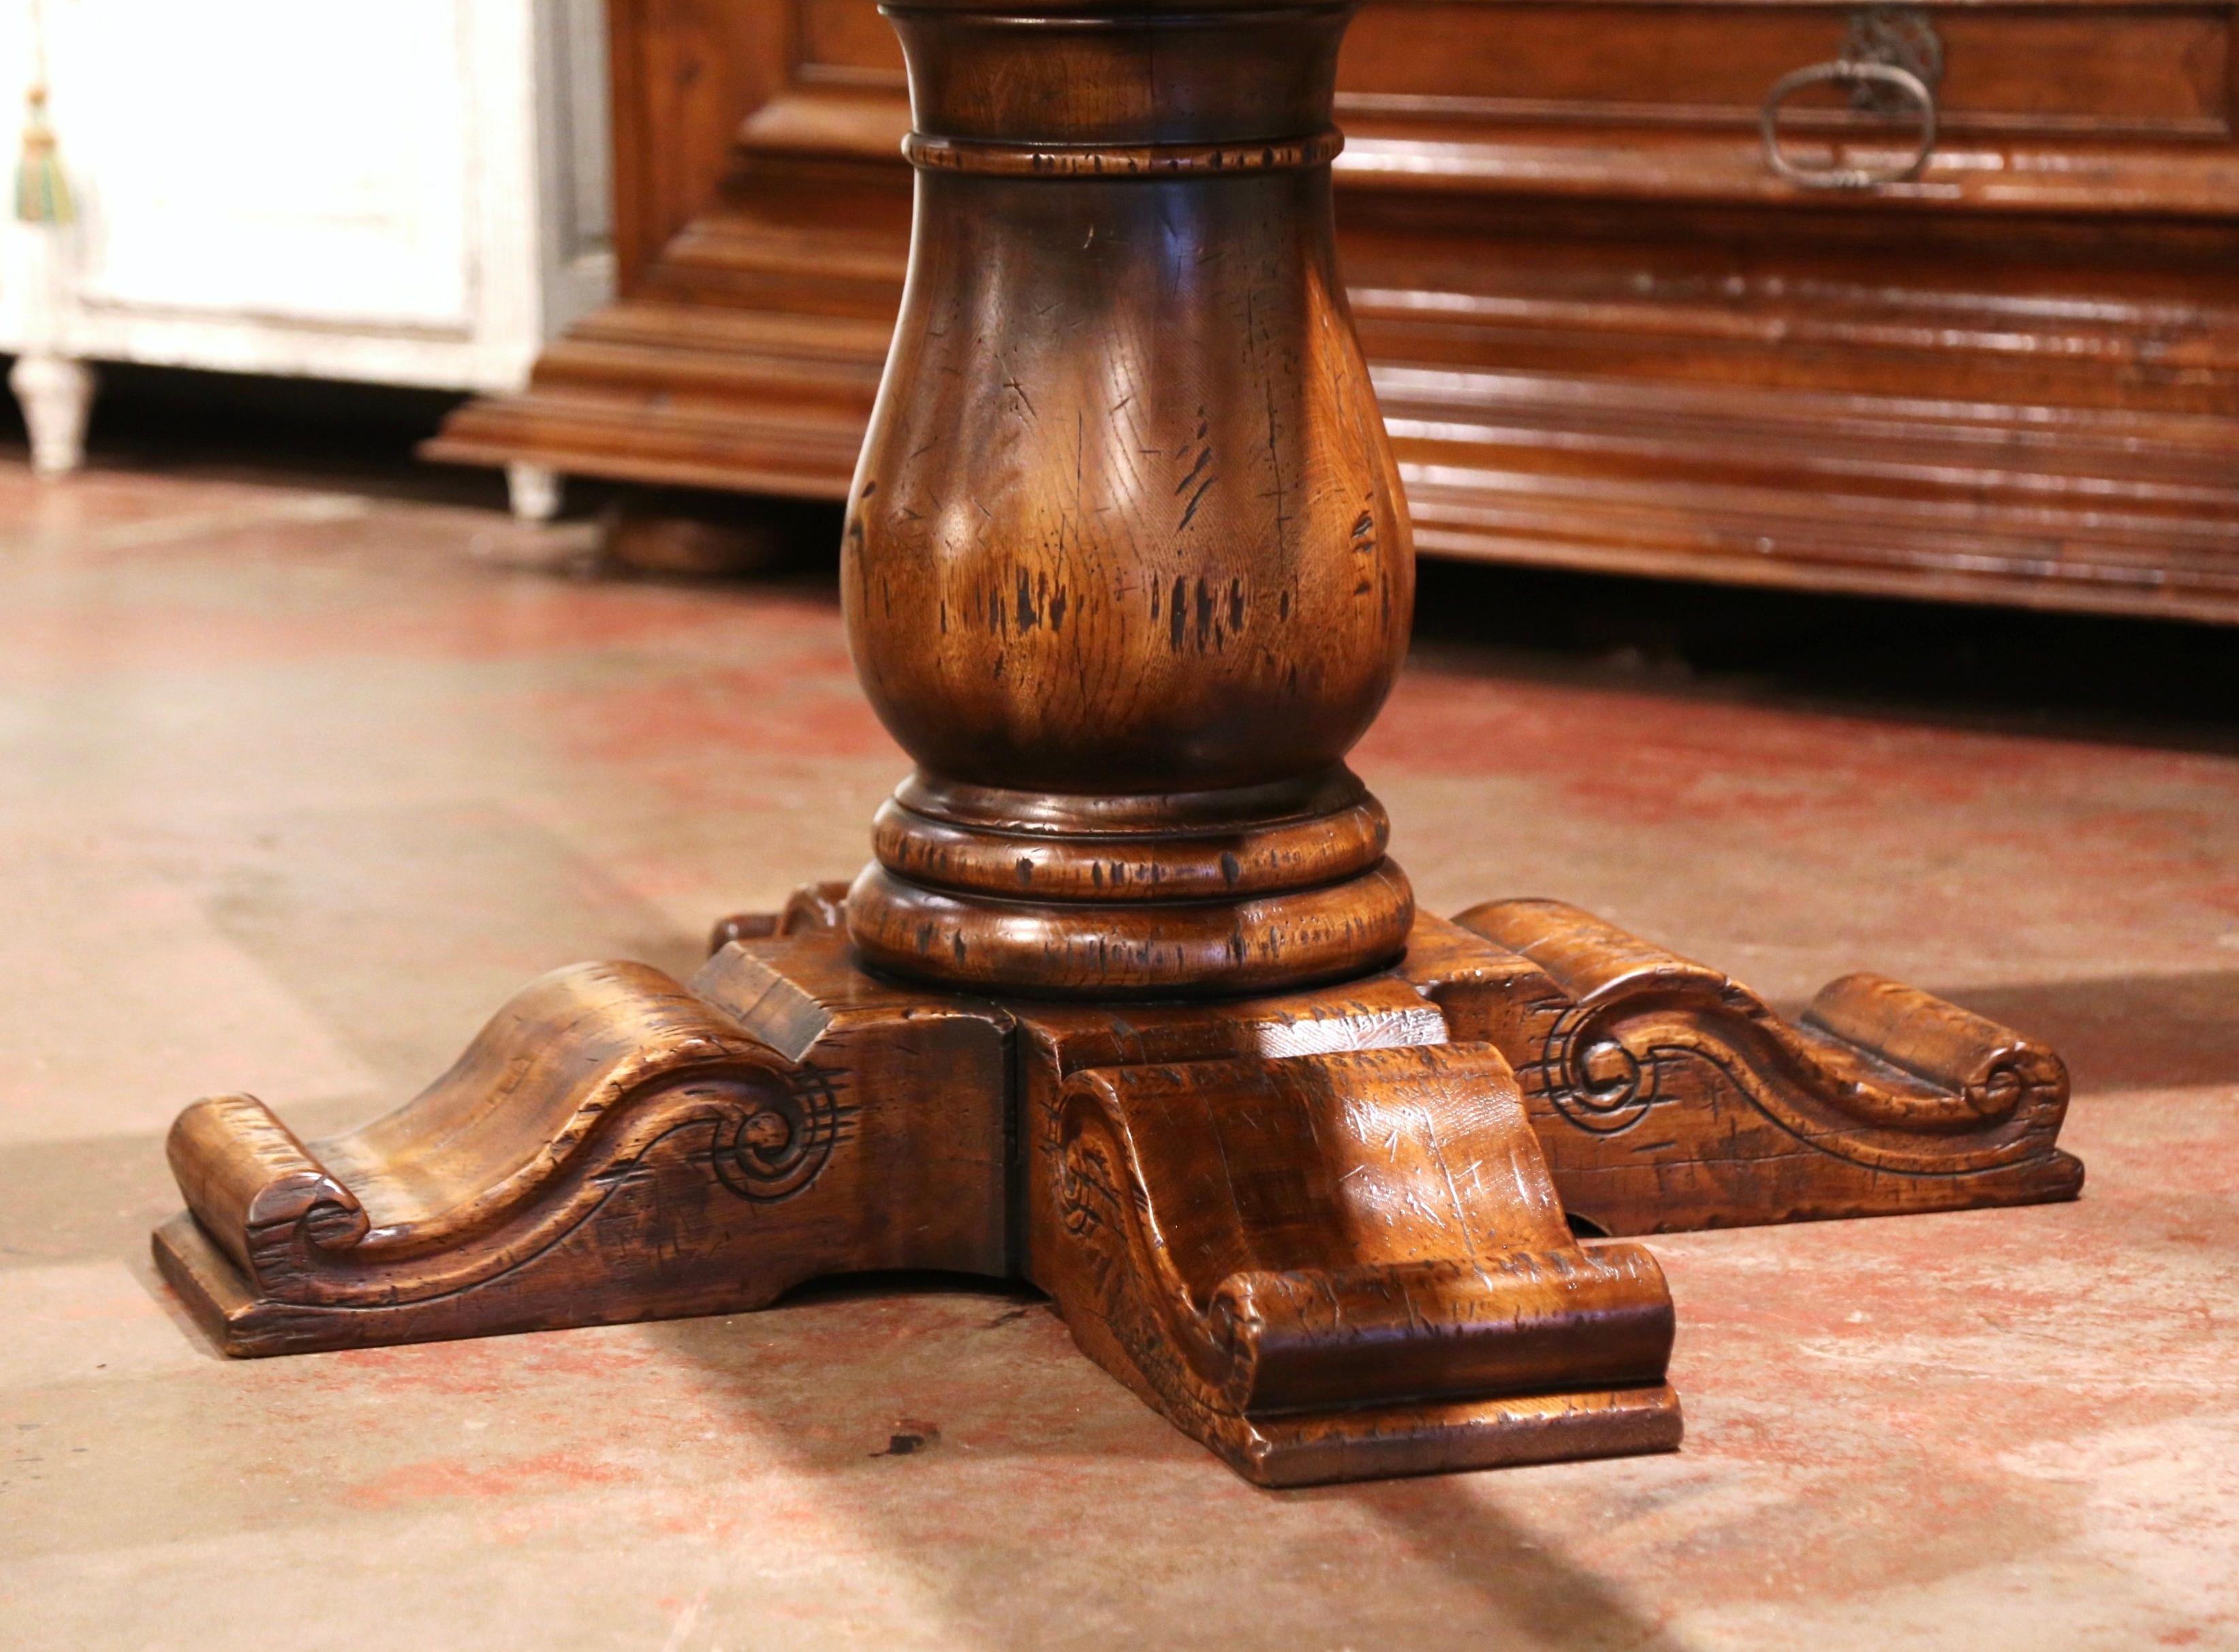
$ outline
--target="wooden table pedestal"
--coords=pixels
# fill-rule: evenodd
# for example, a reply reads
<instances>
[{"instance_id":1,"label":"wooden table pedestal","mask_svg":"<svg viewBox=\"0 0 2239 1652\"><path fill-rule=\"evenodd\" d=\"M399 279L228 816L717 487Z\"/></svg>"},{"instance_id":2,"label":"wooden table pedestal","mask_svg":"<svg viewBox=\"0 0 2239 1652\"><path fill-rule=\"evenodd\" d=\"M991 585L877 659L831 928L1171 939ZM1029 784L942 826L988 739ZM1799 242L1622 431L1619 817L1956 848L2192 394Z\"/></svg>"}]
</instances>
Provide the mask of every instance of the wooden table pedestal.
<instances>
[{"instance_id":1,"label":"wooden table pedestal","mask_svg":"<svg viewBox=\"0 0 2239 1652\"><path fill-rule=\"evenodd\" d=\"M189 1208L156 1235L163 1271L229 1352L269 1354L754 1309L813 1276L933 1269L1029 1280L1051 1296L1082 1349L1251 1479L1278 1485L1674 1448L1681 1420L1665 1376L1672 1307L1656 1261L1624 1235L2072 1197L2082 1167L2055 1147L2067 1079L2050 1051L1922 992L1866 976L1835 983L1795 1025L1721 976L1552 902L1496 902L1445 922L1417 914L1379 808L1342 761L1380 706L1404 652L1412 594L1407 517L1334 265L1329 194L1334 62L1349 7L1281 0L922 0L888 8L911 63L920 195L907 299L851 500L843 580L851 639L872 702L920 768L874 823L874 863L854 884L804 889L781 916L729 919L688 986L634 963L581 965L531 983L419 1098L358 1132L308 1145L251 1096L196 1102L173 1129L169 1156Z\"/></svg>"}]
</instances>

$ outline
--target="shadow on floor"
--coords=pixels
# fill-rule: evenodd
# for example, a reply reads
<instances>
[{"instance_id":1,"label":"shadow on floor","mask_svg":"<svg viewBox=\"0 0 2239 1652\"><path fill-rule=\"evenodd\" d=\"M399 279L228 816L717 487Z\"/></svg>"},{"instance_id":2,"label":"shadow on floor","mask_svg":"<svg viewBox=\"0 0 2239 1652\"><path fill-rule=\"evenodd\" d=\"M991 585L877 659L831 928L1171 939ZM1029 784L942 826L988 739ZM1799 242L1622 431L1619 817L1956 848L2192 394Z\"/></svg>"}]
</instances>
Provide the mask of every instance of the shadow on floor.
<instances>
[{"instance_id":1,"label":"shadow on floor","mask_svg":"<svg viewBox=\"0 0 2239 1652\"><path fill-rule=\"evenodd\" d=\"M2239 969L1957 989L1938 996L2049 1044L2066 1060L2077 1093L2239 1084Z\"/></svg>"},{"instance_id":2,"label":"shadow on floor","mask_svg":"<svg viewBox=\"0 0 2239 1652\"><path fill-rule=\"evenodd\" d=\"M1065 1599L1067 1562L1105 1557L1098 1578L1126 1595L1128 1609L1166 1626L1172 1645L1202 1643L1182 1632L1187 1604L1199 1595L1284 1582L1314 1592L1319 1644L1376 1646L1396 1630L1389 1549L1370 1559L1344 1535L1367 1522L1395 1542L1406 1565L1476 1597L1486 1610L1440 1623L1436 1646L1505 1645L1559 1652L1678 1652L1680 1645L1632 1607L1612 1581L1571 1561L1486 1494L1496 1485L1529 1498L1531 1469L1269 1491L1252 1490L1073 1348L1046 1298L1022 1286L953 1276L883 1273L815 1282L762 1316L652 1324L647 1330L732 1393L756 1436L794 1442L797 1469L814 1479L821 1505L846 1510L847 1526L890 1554L914 1586L937 1595L943 1626L996 1649L1073 1644L1114 1602ZM803 1334L820 1308L917 1294L982 1298L987 1316L966 1338L943 1336L943 1356L928 1366L921 1350L897 1344L887 1359L804 1390L780 1375L767 1354L744 1347L750 1325L766 1340L798 1310ZM1055 1407L1023 1404L978 1442L972 1462L1007 1460L1029 1472L1014 1491L981 1477L954 1481L959 1459L938 1432L945 1411L987 1405L983 1376L965 1376L980 1336L1007 1339L999 1357ZM1067 1560L995 1585L1013 1553L993 1515L983 1535L929 1543L922 1526L932 1510L959 1514L986 1495L1030 1501L1031 1526L1066 1549ZM869 1394L883 1386L925 1416L874 1452L863 1445L886 1429ZM1145 1494L1116 1493L1099 1468L1144 1478ZM858 1413L860 1439L832 1427L840 1402ZM1227 1602L1207 1605L1201 1629L1213 1636ZM1052 1595L1028 1606L1018 1592L1030 1587ZM932 1476L899 1489L894 1473ZM873 1459L920 1458L905 1468Z\"/></svg>"},{"instance_id":3,"label":"shadow on floor","mask_svg":"<svg viewBox=\"0 0 2239 1652\"><path fill-rule=\"evenodd\" d=\"M1679 1652L1682 1645L1638 1613L1605 1578L1548 1551L1528 1529L1465 1489L1466 1482L1449 1476L1415 1481L1326 1488L1303 1492L1265 1494L1362 1503L1372 1509L1385 1527L1400 1535L1420 1562L1436 1566L1480 1596L1521 1635L1523 1645L1575 1652Z\"/></svg>"},{"instance_id":4,"label":"shadow on floor","mask_svg":"<svg viewBox=\"0 0 2239 1652\"><path fill-rule=\"evenodd\" d=\"M1414 628L1417 657L1445 668L1665 694L2188 749L2239 751L2239 629L2202 623L1745 588L1424 557ZM494 469L420 463L414 451L462 396L443 392L134 366L105 366L90 443L96 464L342 486L379 496L503 510L504 483ZM775 563L789 587L835 590L841 522L838 507L729 494L676 495L657 508L739 530L782 525L793 549ZM592 515L648 490L571 479L568 513ZM0 396L0 443L21 438L13 405Z\"/></svg>"},{"instance_id":5,"label":"shadow on floor","mask_svg":"<svg viewBox=\"0 0 2239 1652\"><path fill-rule=\"evenodd\" d=\"M2222 752L2239 750L2239 629L2197 623L1719 586L1686 582L1425 559L1419 564L1414 657L1439 667L1722 703L1742 703L2061 738Z\"/></svg>"}]
</instances>

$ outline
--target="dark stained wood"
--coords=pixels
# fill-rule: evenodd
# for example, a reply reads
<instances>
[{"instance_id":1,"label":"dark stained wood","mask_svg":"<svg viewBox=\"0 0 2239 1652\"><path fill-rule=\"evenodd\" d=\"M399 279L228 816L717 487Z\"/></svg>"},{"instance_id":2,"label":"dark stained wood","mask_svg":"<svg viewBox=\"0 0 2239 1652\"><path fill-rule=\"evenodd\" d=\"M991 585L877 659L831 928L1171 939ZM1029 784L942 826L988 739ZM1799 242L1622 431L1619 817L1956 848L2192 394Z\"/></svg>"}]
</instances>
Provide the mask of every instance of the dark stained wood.
<instances>
[{"instance_id":1,"label":"dark stained wood","mask_svg":"<svg viewBox=\"0 0 2239 1652\"><path fill-rule=\"evenodd\" d=\"M1329 194L1334 66L1347 8L1215 5L1186 19L1167 6L1075 30L956 4L892 13L909 60L918 125L907 145L920 170L908 291L849 498L841 585L850 640L871 704L920 769L878 822L877 861L850 895L850 933L872 964L959 986L1102 998L1257 991L1358 975L1397 957L1413 909L1406 879L1385 857L1381 812L1340 765L1379 709L1404 654L1412 603L1412 555L1392 456L1337 276Z\"/></svg>"},{"instance_id":2,"label":"dark stained wood","mask_svg":"<svg viewBox=\"0 0 2239 1652\"><path fill-rule=\"evenodd\" d=\"M2083 1164L2055 1146L2070 1093L2065 1067L2049 1049L1916 989L1870 975L1850 976L1826 987L1799 1025L1784 1023L1744 986L1558 902L1512 900L1474 907L1451 926L1420 924L1404 969L1442 1009L1454 1037L1491 1042L1513 1063L1556 1184L1571 1217L1605 1235L1624 1235L2065 1200L2081 1190Z\"/></svg>"},{"instance_id":3,"label":"dark stained wood","mask_svg":"<svg viewBox=\"0 0 2239 1652\"><path fill-rule=\"evenodd\" d=\"M189 1208L155 1236L163 1270L229 1352L262 1354L750 1309L817 1275L914 1267L1025 1279L1049 1292L1082 1349L1250 1480L1272 1486L1673 1449L1671 1298L1649 1252L1574 1238L1571 1222L1615 1232L2072 1197L2081 1168L2053 1148L2067 1080L2048 1051L1922 993L1868 976L1837 983L1794 1028L1731 983L1565 906L1508 902L1446 923L1417 916L1380 808L1343 765L1404 651L1412 587L1407 519L1333 259L1329 203L1332 80L1344 5L1260 0L925 0L900 13L923 130L912 295L850 497L844 585L850 633L870 699L920 766L876 817L863 875L801 890L781 914L728 917L688 987L640 964L586 964L533 983L419 1098L358 1132L308 1144L249 1096L197 1102L174 1127L170 1159ZM842 10L802 14L853 50Z\"/></svg>"},{"instance_id":4,"label":"dark stained wood","mask_svg":"<svg viewBox=\"0 0 2239 1652\"><path fill-rule=\"evenodd\" d=\"M849 884L844 881L829 881L799 888L791 895L785 908L778 914L747 912L728 915L712 925L708 946L711 957L734 942L754 941L790 936L821 929L844 927Z\"/></svg>"},{"instance_id":5,"label":"dark stained wood","mask_svg":"<svg viewBox=\"0 0 2239 1652\"><path fill-rule=\"evenodd\" d=\"M1339 113L1351 141L1336 170L1345 268L1425 552L1618 572L2239 620L2239 180L2233 3L1942 4L1930 10L1945 48L1941 145L1919 179L1843 199L1792 188L1767 170L1754 127L1758 102L1784 72L1837 55L1850 8L1823 3L1681 3L1661 0L1372 0L1342 58ZM848 485L900 300L909 209L901 60L870 0L733 0L734 101L727 123L634 130L626 88L618 143L707 153L699 175L725 179L612 304L553 345L526 395L471 403L429 448L436 456L836 499ZM1906 139L1831 101L1791 105L1785 124L1800 159L1874 159ZM651 0L615 0L615 30L642 36L679 27Z\"/></svg>"},{"instance_id":6,"label":"dark stained wood","mask_svg":"<svg viewBox=\"0 0 2239 1652\"><path fill-rule=\"evenodd\" d=\"M1491 1046L1452 1044L1440 1012L1397 975L1320 990L1216 1006L1020 1007L1018 1117L1025 1276L1053 1295L1081 1349L1247 1477L1270 1486L1664 1449L1679 1443L1681 1416L1663 1375L1671 1338L1669 1297L1653 1259L1630 1246L1581 1253L1570 1236L1506 1063Z\"/></svg>"},{"instance_id":7,"label":"dark stained wood","mask_svg":"<svg viewBox=\"0 0 2239 1652\"><path fill-rule=\"evenodd\" d=\"M899 1267L1003 1274L1008 1017L992 1006L924 1000L862 976L827 930L823 947L795 952L782 978L737 949L714 961L689 990L643 964L588 964L542 977L508 1003L452 1069L406 1106L354 1133L305 1145L251 1096L197 1102L174 1125L169 1153L189 1209L156 1236L163 1270L229 1353L262 1355L750 1309L819 1275Z\"/></svg>"},{"instance_id":8,"label":"dark stained wood","mask_svg":"<svg viewBox=\"0 0 2239 1652\"><path fill-rule=\"evenodd\" d=\"M741 110L761 104L785 86L787 26L783 6L735 3L735 0L628 0L608 8L609 71L615 168L615 243L620 285L628 290L705 203L731 166L729 144Z\"/></svg>"},{"instance_id":9,"label":"dark stained wood","mask_svg":"<svg viewBox=\"0 0 2239 1652\"><path fill-rule=\"evenodd\" d=\"M600 515L596 563L604 571L668 577L741 576L769 573L781 568L802 549L802 523L781 507L654 489L636 490L608 505ZM804 516L821 515L812 507L797 513Z\"/></svg>"},{"instance_id":10,"label":"dark stained wood","mask_svg":"<svg viewBox=\"0 0 2239 1652\"><path fill-rule=\"evenodd\" d=\"M2066 1104L2066 1072L2040 1045L1912 989L1857 976L1828 989L1802 1027L1784 1024L1725 979L1557 903L1496 903L1452 923L1420 917L1398 969L1341 985L1259 999L1113 1007L974 1000L867 976L845 942L839 884L802 890L782 916L737 919L688 991L641 965L582 966L531 986L427 1095L363 1131L307 1147L249 1097L199 1102L175 1128L171 1157L190 1208L156 1236L163 1271L229 1353L262 1355L756 1308L807 1277L871 1268L933 1267L1031 1280L1053 1296L1083 1349L1249 1478L1271 1486L1671 1449L1681 1423L1663 1371L1672 1329L1668 1294L1645 1252L1572 1241L1565 1220L1611 1235L2070 1199L2082 1167L2051 1144Z\"/></svg>"},{"instance_id":11,"label":"dark stained wood","mask_svg":"<svg viewBox=\"0 0 2239 1652\"><path fill-rule=\"evenodd\" d=\"M1580 1249L1548 1181L1507 1063L1488 1047L1441 1043L1293 1056L1090 1068L1070 1077L1059 1103L1056 1178L1029 1196L1050 1199L1060 1240L1041 1276L1081 1348L1255 1482L1272 1485L1671 1449L1680 1442L1680 1416L1664 1377L1674 1329L1662 1271L1645 1250L1628 1244Z\"/></svg>"}]
</instances>

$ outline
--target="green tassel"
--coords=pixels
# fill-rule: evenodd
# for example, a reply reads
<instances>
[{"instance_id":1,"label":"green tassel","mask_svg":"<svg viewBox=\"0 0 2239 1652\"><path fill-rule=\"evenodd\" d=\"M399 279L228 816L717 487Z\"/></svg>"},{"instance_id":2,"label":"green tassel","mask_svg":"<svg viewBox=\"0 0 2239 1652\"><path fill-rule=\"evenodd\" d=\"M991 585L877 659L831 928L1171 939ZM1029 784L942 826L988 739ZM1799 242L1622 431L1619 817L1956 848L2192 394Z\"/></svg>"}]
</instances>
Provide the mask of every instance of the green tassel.
<instances>
[{"instance_id":1,"label":"green tassel","mask_svg":"<svg viewBox=\"0 0 2239 1652\"><path fill-rule=\"evenodd\" d=\"M44 113L47 97L44 86L33 86L28 95L28 110L16 180L15 208L17 218L24 223L62 225L73 222L76 206L57 154L56 139Z\"/></svg>"}]
</instances>

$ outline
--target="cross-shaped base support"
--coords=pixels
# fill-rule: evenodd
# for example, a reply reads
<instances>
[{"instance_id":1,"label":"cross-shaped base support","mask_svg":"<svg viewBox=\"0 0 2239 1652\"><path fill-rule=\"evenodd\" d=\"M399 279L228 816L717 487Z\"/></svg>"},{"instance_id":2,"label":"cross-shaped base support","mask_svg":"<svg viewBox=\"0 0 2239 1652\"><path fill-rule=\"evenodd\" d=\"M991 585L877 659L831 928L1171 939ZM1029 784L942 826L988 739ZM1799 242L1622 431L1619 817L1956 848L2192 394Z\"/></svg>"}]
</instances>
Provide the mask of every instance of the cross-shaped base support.
<instances>
[{"instance_id":1,"label":"cross-shaped base support","mask_svg":"<svg viewBox=\"0 0 2239 1652\"><path fill-rule=\"evenodd\" d=\"M205 1099L181 1116L169 1152L189 1208L155 1236L162 1269L229 1353L266 1355L751 1309L816 1276L880 1269L939 1269L1028 1280L1052 1296L1081 1349L1256 1483L1280 1485L1673 1449L1682 1425L1664 1372L1674 1321L1661 1271L1644 1248L1578 1237L2070 1198L2083 1167L2053 1144L2066 1104L2066 1074L2049 1051L1925 993L1864 976L1835 983L1795 1026L1724 977L1552 902L1493 903L1450 923L1418 917L1400 963L1367 979L1258 999L1113 1006L977 998L883 979L862 969L842 927L840 886L818 886L776 917L731 919L689 988L640 964L588 964L544 976L511 1001L451 1070L403 1109L355 1133L306 1146L253 1097Z\"/></svg>"}]
</instances>

